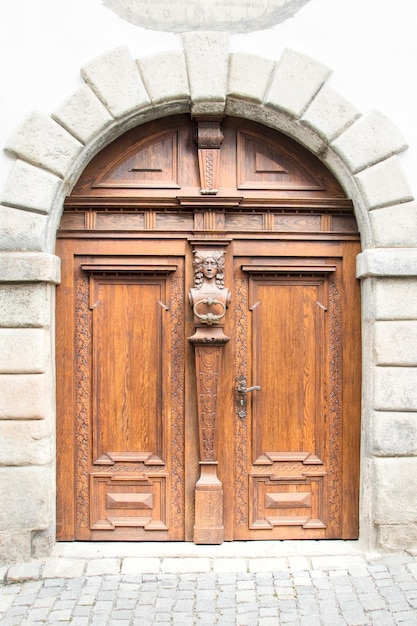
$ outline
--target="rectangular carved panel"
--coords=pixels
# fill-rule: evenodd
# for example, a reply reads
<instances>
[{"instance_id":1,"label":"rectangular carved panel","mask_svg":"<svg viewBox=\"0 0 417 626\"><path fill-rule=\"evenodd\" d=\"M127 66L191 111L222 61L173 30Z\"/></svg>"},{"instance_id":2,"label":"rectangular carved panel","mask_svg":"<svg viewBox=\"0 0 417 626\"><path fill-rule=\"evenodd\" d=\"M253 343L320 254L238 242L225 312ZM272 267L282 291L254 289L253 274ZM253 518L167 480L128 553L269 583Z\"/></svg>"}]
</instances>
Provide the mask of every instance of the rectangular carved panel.
<instances>
[{"instance_id":1,"label":"rectangular carved panel","mask_svg":"<svg viewBox=\"0 0 417 626\"><path fill-rule=\"evenodd\" d=\"M264 276L260 275L250 278L250 297L252 304L252 334L253 372L251 379L261 386L262 391L252 397L253 415L253 461L259 463L270 462L275 452L297 452L308 456L308 453L321 456L323 452L322 434L318 427L324 421L327 347L324 319L326 306L326 296L323 277L277 275Z\"/></svg>"},{"instance_id":2,"label":"rectangular carved panel","mask_svg":"<svg viewBox=\"0 0 417 626\"><path fill-rule=\"evenodd\" d=\"M167 530L167 481L165 475L123 476L103 473L103 474L91 474L91 530L114 530L118 527L141 527L145 530Z\"/></svg>"},{"instance_id":3,"label":"rectangular carved panel","mask_svg":"<svg viewBox=\"0 0 417 626\"><path fill-rule=\"evenodd\" d=\"M159 303L165 301L165 277L145 277L120 276L116 275L93 275L90 280L91 301L90 306L93 312L92 349L93 382L96 392L93 397L93 437L94 461L112 459L112 453L119 453L118 460L129 461L129 452L146 452L148 457L155 456L161 459L163 455L162 426L163 419L162 384L164 364L166 360L162 358L165 343L163 319L165 311ZM120 453L128 453L126 459L120 459Z\"/></svg>"},{"instance_id":4,"label":"rectangular carved panel","mask_svg":"<svg viewBox=\"0 0 417 626\"><path fill-rule=\"evenodd\" d=\"M325 528L325 524L322 519L323 494L323 477L306 478L303 482L281 481L274 480L274 475L252 476L250 478L251 509L250 518L250 528L255 529L272 529L277 526L300 526L304 528Z\"/></svg>"}]
</instances>

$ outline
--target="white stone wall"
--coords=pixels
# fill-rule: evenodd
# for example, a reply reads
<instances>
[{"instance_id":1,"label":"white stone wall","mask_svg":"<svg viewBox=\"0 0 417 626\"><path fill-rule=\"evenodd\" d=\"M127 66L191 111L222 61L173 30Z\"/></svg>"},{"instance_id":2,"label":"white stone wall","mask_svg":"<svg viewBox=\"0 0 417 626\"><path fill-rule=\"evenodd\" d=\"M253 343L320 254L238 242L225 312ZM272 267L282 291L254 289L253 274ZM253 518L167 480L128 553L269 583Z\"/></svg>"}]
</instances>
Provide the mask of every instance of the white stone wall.
<instances>
[{"instance_id":1,"label":"white stone wall","mask_svg":"<svg viewBox=\"0 0 417 626\"><path fill-rule=\"evenodd\" d=\"M4 181L0 199L0 430L0 559L10 561L45 554L54 540L55 389L54 384L54 286L59 280L59 261L54 255L55 232L60 220L63 200L92 156L126 129L162 115L181 112L231 114L263 122L292 136L318 156L332 170L353 200L364 250L358 259L358 273L363 285L363 386L361 486L361 540L368 546L402 547L417 544L417 257L417 211L410 172L416 169L417 136L405 76L415 55L417 45L406 37L415 11L414 2L398 1L395 14L387 1L366 9L358 0L347 3L336 12L330 0L312 0L292 19L266 32L229 37L226 33L187 33L181 37L145 31L123 22L96 0L90 0L87 16L85 0L68 3L68 16L51 0L35 3L27 0L7 6L0 2L0 22L12 25L0 42L11 65L2 63L3 86L7 85L0 137L7 149L0 162L0 174Z\"/></svg>"}]
</instances>

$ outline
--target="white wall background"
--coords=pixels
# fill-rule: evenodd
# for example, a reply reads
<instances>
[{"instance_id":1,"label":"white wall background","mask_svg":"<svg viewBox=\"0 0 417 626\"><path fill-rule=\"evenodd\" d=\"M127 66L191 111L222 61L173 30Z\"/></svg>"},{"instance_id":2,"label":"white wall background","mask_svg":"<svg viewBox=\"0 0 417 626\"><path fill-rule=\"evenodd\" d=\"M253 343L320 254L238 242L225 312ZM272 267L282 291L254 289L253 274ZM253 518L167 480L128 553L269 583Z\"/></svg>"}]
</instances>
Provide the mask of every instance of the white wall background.
<instances>
[{"instance_id":1,"label":"white wall background","mask_svg":"<svg viewBox=\"0 0 417 626\"><path fill-rule=\"evenodd\" d=\"M288 47L298 50L329 66L334 72L330 84L363 113L372 109L381 110L401 131L411 148L399 157L415 196L417 191L417 129L416 116L417 70L417 4L416 0L312 0L293 18L269 30L232 36L232 49L278 59L283 48ZM103 5L101 0L0 0L0 148L4 147L9 137L27 114L35 108L51 113L82 82L78 71L88 60L125 43L135 58L181 47L180 36L143 29L124 21ZM0 189L6 179L12 160L7 154L0 151Z\"/></svg>"}]
</instances>

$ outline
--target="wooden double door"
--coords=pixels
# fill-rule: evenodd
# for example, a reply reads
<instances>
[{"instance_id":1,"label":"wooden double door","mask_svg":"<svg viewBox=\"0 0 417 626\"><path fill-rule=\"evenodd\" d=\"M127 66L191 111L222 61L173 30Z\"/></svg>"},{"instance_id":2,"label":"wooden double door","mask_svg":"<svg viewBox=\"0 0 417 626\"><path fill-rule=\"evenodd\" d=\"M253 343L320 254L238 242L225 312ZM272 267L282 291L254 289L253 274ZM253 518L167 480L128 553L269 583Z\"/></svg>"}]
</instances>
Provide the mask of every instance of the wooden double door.
<instances>
[{"instance_id":1,"label":"wooden double door","mask_svg":"<svg viewBox=\"0 0 417 626\"><path fill-rule=\"evenodd\" d=\"M359 243L351 207L329 173L285 137L238 120L222 121L220 147L193 139L196 122L180 117L131 131L94 159L67 201L56 249L62 260L62 281L57 293L58 495L57 536L63 540L194 541L198 543L219 543L223 540L356 538L358 530L359 421L360 405L360 304L354 265ZM216 265L216 279L201 267L206 260ZM215 180L210 179L210 151L214 152Z\"/></svg>"}]
</instances>

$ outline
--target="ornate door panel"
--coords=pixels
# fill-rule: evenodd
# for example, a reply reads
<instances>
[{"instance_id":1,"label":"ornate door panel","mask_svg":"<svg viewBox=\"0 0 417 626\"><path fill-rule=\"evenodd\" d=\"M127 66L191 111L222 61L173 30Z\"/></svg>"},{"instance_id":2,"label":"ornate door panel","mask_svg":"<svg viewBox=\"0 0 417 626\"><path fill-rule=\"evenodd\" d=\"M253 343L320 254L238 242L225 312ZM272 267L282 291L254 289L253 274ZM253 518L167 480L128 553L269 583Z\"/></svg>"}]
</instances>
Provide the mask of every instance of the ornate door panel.
<instances>
[{"instance_id":1,"label":"ornate door panel","mask_svg":"<svg viewBox=\"0 0 417 626\"><path fill-rule=\"evenodd\" d=\"M74 292L71 310L66 309L66 320L72 320L74 353L61 355L64 360L74 364L68 373L74 393L73 404L68 407L74 417L75 491L74 534L77 539L99 538L156 540L184 538L184 464L183 460L184 418L184 339L183 258L108 256L112 244L102 242L101 247L106 247L106 256L75 254L73 258L74 273L63 276L63 284Z\"/></svg>"},{"instance_id":2,"label":"ornate door panel","mask_svg":"<svg viewBox=\"0 0 417 626\"><path fill-rule=\"evenodd\" d=\"M245 322L238 327L236 342L242 348L236 352L236 438L239 443L239 453L236 457L236 536L240 538L279 538L330 537L343 535L342 510L347 501L342 492L343 405L342 401L343 379L343 324L342 311L346 309L343 288L341 259L331 258L286 260L270 257L266 258L235 259L236 291L235 296L238 315Z\"/></svg>"},{"instance_id":3,"label":"ornate door panel","mask_svg":"<svg viewBox=\"0 0 417 626\"><path fill-rule=\"evenodd\" d=\"M232 119L191 121L187 116L155 121L128 132L93 158L67 200L56 248L62 260L62 282L57 291L57 357L58 537L63 540L182 540L216 544L224 540L355 538L358 532L360 377L360 299L354 259L361 248L351 204L336 181L318 160L284 136L250 122Z\"/></svg>"}]
</instances>

